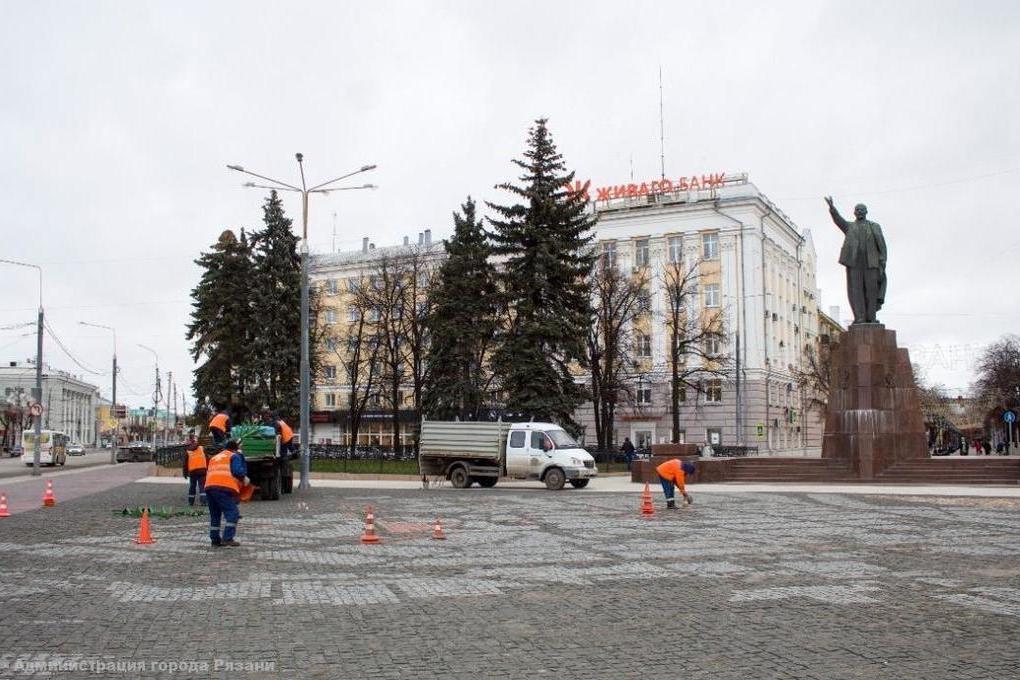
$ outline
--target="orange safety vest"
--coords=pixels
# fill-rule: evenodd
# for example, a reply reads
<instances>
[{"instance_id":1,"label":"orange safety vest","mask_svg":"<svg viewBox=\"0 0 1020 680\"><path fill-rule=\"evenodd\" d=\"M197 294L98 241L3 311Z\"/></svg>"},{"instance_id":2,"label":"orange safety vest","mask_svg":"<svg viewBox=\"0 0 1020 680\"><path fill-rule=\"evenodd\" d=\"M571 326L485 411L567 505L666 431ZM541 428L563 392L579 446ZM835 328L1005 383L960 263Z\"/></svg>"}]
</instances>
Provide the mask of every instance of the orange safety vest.
<instances>
[{"instance_id":1,"label":"orange safety vest","mask_svg":"<svg viewBox=\"0 0 1020 680\"><path fill-rule=\"evenodd\" d=\"M281 435L281 444L287 444L293 439L294 435L292 428L288 425L282 420L277 420L280 429Z\"/></svg>"},{"instance_id":2,"label":"orange safety vest","mask_svg":"<svg viewBox=\"0 0 1020 680\"><path fill-rule=\"evenodd\" d=\"M207 459L203 447L198 446L194 449L188 451L187 467L189 473L200 470L205 470L207 467Z\"/></svg>"},{"instance_id":3,"label":"orange safety vest","mask_svg":"<svg viewBox=\"0 0 1020 680\"><path fill-rule=\"evenodd\" d=\"M225 413L218 413L210 420L209 425L210 429L216 428L226 433L228 417Z\"/></svg>"},{"instance_id":4,"label":"orange safety vest","mask_svg":"<svg viewBox=\"0 0 1020 680\"><path fill-rule=\"evenodd\" d=\"M656 467L656 471L661 478L673 481L678 487L683 488L685 484L685 474L683 470L681 461L677 459L670 459Z\"/></svg>"},{"instance_id":5,"label":"orange safety vest","mask_svg":"<svg viewBox=\"0 0 1020 680\"><path fill-rule=\"evenodd\" d=\"M228 450L224 450L216 455L209 461L205 485L206 489L213 487L225 488L239 494L240 492L240 482L231 473L231 459L235 452Z\"/></svg>"}]
</instances>

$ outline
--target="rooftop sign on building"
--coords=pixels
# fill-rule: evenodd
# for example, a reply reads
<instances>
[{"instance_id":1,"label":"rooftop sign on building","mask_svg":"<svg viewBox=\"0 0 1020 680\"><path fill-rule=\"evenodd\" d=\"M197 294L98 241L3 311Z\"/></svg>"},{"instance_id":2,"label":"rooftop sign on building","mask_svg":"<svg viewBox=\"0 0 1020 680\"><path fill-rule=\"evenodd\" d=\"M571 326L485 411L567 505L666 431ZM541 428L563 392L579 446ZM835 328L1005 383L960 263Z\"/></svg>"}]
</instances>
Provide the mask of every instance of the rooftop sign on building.
<instances>
[{"instance_id":1,"label":"rooftop sign on building","mask_svg":"<svg viewBox=\"0 0 1020 680\"><path fill-rule=\"evenodd\" d=\"M735 178L727 177L726 173L713 173L700 175L682 176L674 180L666 178L638 183L630 183L597 187L595 191L595 201L607 201L615 199L633 198L650 195L671 193L681 191L698 191L718 188L735 179L746 179L746 176ZM587 200L592 200L589 190L591 179L585 182L575 181L572 191L580 193Z\"/></svg>"}]
</instances>

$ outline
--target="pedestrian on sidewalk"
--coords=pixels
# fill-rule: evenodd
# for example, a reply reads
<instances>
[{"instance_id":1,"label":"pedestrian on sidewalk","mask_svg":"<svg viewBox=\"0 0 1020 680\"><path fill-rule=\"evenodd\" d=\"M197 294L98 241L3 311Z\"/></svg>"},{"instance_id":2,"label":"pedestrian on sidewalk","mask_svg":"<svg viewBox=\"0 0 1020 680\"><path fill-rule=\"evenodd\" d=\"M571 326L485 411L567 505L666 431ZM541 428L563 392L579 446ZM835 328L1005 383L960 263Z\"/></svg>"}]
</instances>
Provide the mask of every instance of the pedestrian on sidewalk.
<instances>
[{"instance_id":1,"label":"pedestrian on sidewalk","mask_svg":"<svg viewBox=\"0 0 1020 680\"><path fill-rule=\"evenodd\" d=\"M189 506L194 506L196 498L196 488L199 495L200 506L207 506L205 487L205 481L208 464L208 460L203 448L198 442L193 433L191 433L187 442L183 466L183 474L189 481L188 502Z\"/></svg>"},{"instance_id":2,"label":"pedestrian on sidewalk","mask_svg":"<svg viewBox=\"0 0 1020 680\"><path fill-rule=\"evenodd\" d=\"M986 438L983 442L983 449L986 456L990 456L992 448L990 441Z\"/></svg>"},{"instance_id":3,"label":"pedestrian on sidewalk","mask_svg":"<svg viewBox=\"0 0 1020 680\"><path fill-rule=\"evenodd\" d=\"M630 471L633 464L635 448L629 437L625 437L623 444L621 446L621 452L624 454L627 470Z\"/></svg>"},{"instance_id":4,"label":"pedestrian on sidewalk","mask_svg":"<svg viewBox=\"0 0 1020 680\"><path fill-rule=\"evenodd\" d=\"M248 484L245 459L236 440L231 439L226 444L224 450L212 457L209 462L206 477L206 492L210 517L210 538L213 547L226 546L234 547L240 545L234 538L239 517L239 504L241 487ZM221 518L225 520L221 535Z\"/></svg>"},{"instance_id":5,"label":"pedestrian on sidewalk","mask_svg":"<svg viewBox=\"0 0 1020 680\"><path fill-rule=\"evenodd\" d=\"M686 463L676 458L665 461L656 467L656 471L660 479L666 501L666 509L676 509L674 493L674 486L679 490L687 505L692 504L692 499L685 489L685 482L686 474L694 472L694 463Z\"/></svg>"}]
</instances>

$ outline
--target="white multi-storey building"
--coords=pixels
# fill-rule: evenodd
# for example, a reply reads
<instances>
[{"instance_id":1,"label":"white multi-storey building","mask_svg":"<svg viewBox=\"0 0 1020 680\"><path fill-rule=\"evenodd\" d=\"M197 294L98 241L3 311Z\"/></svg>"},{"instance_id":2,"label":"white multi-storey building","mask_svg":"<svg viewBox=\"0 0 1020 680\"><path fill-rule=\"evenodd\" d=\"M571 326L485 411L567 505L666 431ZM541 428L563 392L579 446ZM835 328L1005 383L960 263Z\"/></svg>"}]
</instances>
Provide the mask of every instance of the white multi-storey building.
<instances>
[{"instance_id":1,"label":"white multi-storey building","mask_svg":"<svg viewBox=\"0 0 1020 680\"><path fill-rule=\"evenodd\" d=\"M797 385L796 370L803 366L805 346L818 335L818 293L815 274L816 255L809 231L802 231L744 175L717 174L694 180L660 183L630 184L593 190L597 240L601 253L612 252L623 271L646 272L652 299L649 360L640 362L634 381L640 386L634 403L618 407L617 444L627 435L637 445L671 441L672 422L662 268L682 257L685 264L699 263L697 304L704 309L716 309L721 315L726 339L720 351L727 359L721 378L711 378L700 391L690 390L681 403L681 438L684 442L758 446L769 450L820 446L820 421ZM582 423L594 433L591 407L582 411Z\"/></svg>"},{"instance_id":2,"label":"white multi-storey building","mask_svg":"<svg viewBox=\"0 0 1020 680\"><path fill-rule=\"evenodd\" d=\"M98 388L70 373L54 369L44 365L42 373L42 394L41 403L43 407L42 428L64 432L74 441L89 445L96 445L96 408L99 398ZM26 362L10 362L0 367L0 394L27 402L31 397L36 384L36 365Z\"/></svg>"}]
</instances>

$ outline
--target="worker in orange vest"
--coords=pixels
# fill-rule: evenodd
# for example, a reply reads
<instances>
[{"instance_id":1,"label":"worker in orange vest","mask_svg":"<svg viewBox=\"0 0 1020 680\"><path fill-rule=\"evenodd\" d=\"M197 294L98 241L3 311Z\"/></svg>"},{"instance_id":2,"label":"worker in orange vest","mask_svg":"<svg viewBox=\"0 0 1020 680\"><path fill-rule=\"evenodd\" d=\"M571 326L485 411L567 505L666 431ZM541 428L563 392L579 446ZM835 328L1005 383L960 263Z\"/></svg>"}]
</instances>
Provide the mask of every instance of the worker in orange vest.
<instances>
[{"instance_id":1,"label":"worker in orange vest","mask_svg":"<svg viewBox=\"0 0 1020 680\"><path fill-rule=\"evenodd\" d=\"M685 463L677 459L670 459L657 466L656 471L660 478L668 509L676 509L674 494L674 487L678 488L688 506L692 503L692 499L685 489L685 475L694 471L694 463Z\"/></svg>"},{"instance_id":2,"label":"worker in orange vest","mask_svg":"<svg viewBox=\"0 0 1020 680\"><path fill-rule=\"evenodd\" d=\"M247 475L245 459L236 440L231 439L226 444L224 449L209 460L205 486L210 516L210 538L213 547L240 545L234 538L238 521L240 517L238 508L241 486L250 483ZM221 519L225 520L223 526L221 535Z\"/></svg>"},{"instance_id":3,"label":"worker in orange vest","mask_svg":"<svg viewBox=\"0 0 1020 680\"><path fill-rule=\"evenodd\" d=\"M217 407L217 412L212 418L209 423L209 429L215 445L222 446L226 443L230 429L231 421L225 406Z\"/></svg>"},{"instance_id":4,"label":"worker in orange vest","mask_svg":"<svg viewBox=\"0 0 1020 680\"><path fill-rule=\"evenodd\" d=\"M272 413L268 411L264 411L263 416L263 423L269 426L272 426L280 437L280 453L281 457L289 461L295 449L294 433L292 428L277 414Z\"/></svg>"},{"instance_id":5,"label":"worker in orange vest","mask_svg":"<svg viewBox=\"0 0 1020 680\"><path fill-rule=\"evenodd\" d=\"M192 432L186 444L186 454L184 458L183 471L185 478L189 479L188 504L194 507L197 489L199 496L200 505L205 506L207 502L205 490L205 480L208 463L207 457L203 448L198 442Z\"/></svg>"}]
</instances>

